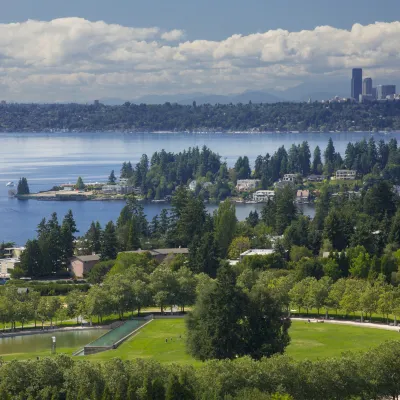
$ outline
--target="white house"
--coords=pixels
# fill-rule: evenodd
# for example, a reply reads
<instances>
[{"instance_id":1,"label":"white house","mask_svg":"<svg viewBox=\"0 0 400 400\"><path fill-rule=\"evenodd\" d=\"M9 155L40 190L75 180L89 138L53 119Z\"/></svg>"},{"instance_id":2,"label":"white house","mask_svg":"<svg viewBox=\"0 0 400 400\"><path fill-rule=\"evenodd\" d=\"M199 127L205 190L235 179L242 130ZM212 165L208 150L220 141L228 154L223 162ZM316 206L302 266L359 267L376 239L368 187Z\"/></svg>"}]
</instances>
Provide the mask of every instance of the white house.
<instances>
[{"instance_id":1,"label":"white house","mask_svg":"<svg viewBox=\"0 0 400 400\"><path fill-rule=\"evenodd\" d=\"M13 258L18 259L20 258L22 253L25 249L25 247L10 247L4 249L4 254L5 258Z\"/></svg>"},{"instance_id":2,"label":"white house","mask_svg":"<svg viewBox=\"0 0 400 400\"><path fill-rule=\"evenodd\" d=\"M240 192L252 190L255 190L258 185L260 184L260 180L256 179L246 179L244 180L238 180L237 182L236 189Z\"/></svg>"},{"instance_id":3,"label":"white house","mask_svg":"<svg viewBox=\"0 0 400 400\"><path fill-rule=\"evenodd\" d=\"M0 277L3 278L9 278L12 270L21 262L18 258L3 258L5 259L0 259Z\"/></svg>"},{"instance_id":4,"label":"white house","mask_svg":"<svg viewBox=\"0 0 400 400\"><path fill-rule=\"evenodd\" d=\"M261 256L270 255L272 254L276 251L273 249L252 249L245 251L246 252L240 254L240 259L241 261L244 257L258 255L263 255Z\"/></svg>"},{"instance_id":5,"label":"white house","mask_svg":"<svg viewBox=\"0 0 400 400\"><path fill-rule=\"evenodd\" d=\"M336 179L339 180L354 180L356 177L356 171L354 170L338 170L336 173Z\"/></svg>"},{"instance_id":6,"label":"white house","mask_svg":"<svg viewBox=\"0 0 400 400\"><path fill-rule=\"evenodd\" d=\"M298 174L285 174L283 177L282 181L285 182L295 182L297 175Z\"/></svg>"},{"instance_id":7,"label":"white house","mask_svg":"<svg viewBox=\"0 0 400 400\"><path fill-rule=\"evenodd\" d=\"M270 199L274 198L275 194L276 193L272 190L257 190L253 195L253 201L260 203L262 202L266 202Z\"/></svg>"},{"instance_id":8,"label":"white house","mask_svg":"<svg viewBox=\"0 0 400 400\"><path fill-rule=\"evenodd\" d=\"M190 182L188 186L189 190L194 191L195 191L197 185L197 181L195 180L194 180Z\"/></svg>"}]
</instances>

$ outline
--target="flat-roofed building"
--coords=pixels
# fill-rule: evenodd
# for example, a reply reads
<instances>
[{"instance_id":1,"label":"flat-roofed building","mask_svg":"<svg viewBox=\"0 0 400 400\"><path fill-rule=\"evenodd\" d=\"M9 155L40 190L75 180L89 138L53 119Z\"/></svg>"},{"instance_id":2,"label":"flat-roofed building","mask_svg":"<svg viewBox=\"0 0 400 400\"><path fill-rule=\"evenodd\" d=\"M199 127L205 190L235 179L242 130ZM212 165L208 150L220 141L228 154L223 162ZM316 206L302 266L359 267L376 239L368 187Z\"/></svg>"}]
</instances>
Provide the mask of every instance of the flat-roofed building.
<instances>
[{"instance_id":1,"label":"flat-roofed building","mask_svg":"<svg viewBox=\"0 0 400 400\"><path fill-rule=\"evenodd\" d=\"M25 249L25 247L10 247L4 249L4 256L7 258L13 258L18 259L20 258L22 253Z\"/></svg>"},{"instance_id":2,"label":"flat-roofed building","mask_svg":"<svg viewBox=\"0 0 400 400\"><path fill-rule=\"evenodd\" d=\"M11 274L14 269L20 262L21 261L17 258L3 258L5 259L0 259L0 277L3 278L9 278Z\"/></svg>"},{"instance_id":3,"label":"flat-roofed building","mask_svg":"<svg viewBox=\"0 0 400 400\"><path fill-rule=\"evenodd\" d=\"M240 260L243 260L244 257L259 255L263 256L270 255L275 253L275 250L273 249L250 249L240 254Z\"/></svg>"},{"instance_id":4,"label":"flat-roofed building","mask_svg":"<svg viewBox=\"0 0 400 400\"><path fill-rule=\"evenodd\" d=\"M340 170L336 171L336 179L339 180L354 180L356 177L356 171L354 170Z\"/></svg>"}]
</instances>

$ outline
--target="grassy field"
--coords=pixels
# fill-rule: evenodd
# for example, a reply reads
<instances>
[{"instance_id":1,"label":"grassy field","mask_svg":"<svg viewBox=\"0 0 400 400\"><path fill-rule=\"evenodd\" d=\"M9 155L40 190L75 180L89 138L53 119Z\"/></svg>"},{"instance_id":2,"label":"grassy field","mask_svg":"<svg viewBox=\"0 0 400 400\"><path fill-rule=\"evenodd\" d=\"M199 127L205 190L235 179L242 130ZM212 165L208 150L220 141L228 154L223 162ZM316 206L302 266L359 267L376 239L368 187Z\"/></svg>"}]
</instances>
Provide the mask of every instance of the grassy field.
<instances>
[{"instance_id":1,"label":"grassy field","mask_svg":"<svg viewBox=\"0 0 400 400\"><path fill-rule=\"evenodd\" d=\"M327 357L338 356L343 352L352 350L357 351L366 350L379 344L386 340L395 339L400 339L400 334L395 331L387 331L378 329L328 324L310 324L300 321L293 321L290 334L292 340L287 350L287 354L298 360L309 359L313 360ZM143 358L152 358L160 362L174 362L200 364L192 358L185 352L185 326L183 318L175 320L155 320L145 327L136 335L123 344L117 349L86 357L89 359L104 360L116 357L124 359Z\"/></svg>"},{"instance_id":2,"label":"grassy field","mask_svg":"<svg viewBox=\"0 0 400 400\"><path fill-rule=\"evenodd\" d=\"M308 323L301 321L293 321L290 329L291 343L287 349L287 354L297 360L309 359L314 360L320 358L339 356L342 352L351 351L363 351L375 346L387 340L400 339L400 334L396 331L389 331L378 329L343 325ZM122 359L151 358L162 363L169 363L173 362L197 365L202 364L186 353L185 344L185 336L186 332L184 319L156 319L142 329L135 335L116 349L77 359L84 359L96 361L102 361L117 357ZM37 356L49 355L48 351L39 353L11 354L3 357L4 360L33 358ZM60 349L56 352L70 354L77 349Z\"/></svg>"},{"instance_id":3,"label":"grassy field","mask_svg":"<svg viewBox=\"0 0 400 400\"><path fill-rule=\"evenodd\" d=\"M105 360L116 357L123 359L146 358L152 358L160 362L174 362L196 364L200 364L186 353L185 344L185 334L186 332L184 319L156 319L142 329L134 336L125 342L116 349L85 357L90 360Z\"/></svg>"}]
</instances>

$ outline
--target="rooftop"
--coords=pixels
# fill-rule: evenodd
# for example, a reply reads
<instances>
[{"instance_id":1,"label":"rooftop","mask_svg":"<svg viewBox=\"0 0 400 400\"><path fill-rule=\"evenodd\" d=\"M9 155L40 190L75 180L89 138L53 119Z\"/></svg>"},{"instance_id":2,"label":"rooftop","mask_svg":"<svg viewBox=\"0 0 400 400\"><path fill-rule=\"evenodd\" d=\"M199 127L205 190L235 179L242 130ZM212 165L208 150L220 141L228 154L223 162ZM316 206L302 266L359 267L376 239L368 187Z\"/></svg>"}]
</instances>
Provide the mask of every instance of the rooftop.
<instances>
[{"instance_id":1,"label":"rooftop","mask_svg":"<svg viewBox=\"0 0 400 400\"><path fill-rule=\"evenodd\" d=\"M178 254L188 254L189 252L188 248L165 248L163 249L155 249L145 250L141 249L134 251L129 251L132 253L147 253L147 252L154 256L159 255Z\"/></svg>"},{"instance_id":2,"label":"rooftop","mask_svg":"<svg viewBox=\"0 0 400 400\"><path fill-rule=\"evenodd\" d=\"M256 255L269 255L274 253L276 251L273 249L250 249L241 254L240 253L240 257Z\"/></svg>"},{"instance_id":3,"label":"rooftop","mask_svg":"<svg viewBox=\"0 0 400 400\"><path fill-rule=\"evenodd\" d=\"M77 256L73 257L83 262L92 261L98 261L100 260L100 256L95 254L96 255L89 255Z\"/></svg>"}]
</instances>

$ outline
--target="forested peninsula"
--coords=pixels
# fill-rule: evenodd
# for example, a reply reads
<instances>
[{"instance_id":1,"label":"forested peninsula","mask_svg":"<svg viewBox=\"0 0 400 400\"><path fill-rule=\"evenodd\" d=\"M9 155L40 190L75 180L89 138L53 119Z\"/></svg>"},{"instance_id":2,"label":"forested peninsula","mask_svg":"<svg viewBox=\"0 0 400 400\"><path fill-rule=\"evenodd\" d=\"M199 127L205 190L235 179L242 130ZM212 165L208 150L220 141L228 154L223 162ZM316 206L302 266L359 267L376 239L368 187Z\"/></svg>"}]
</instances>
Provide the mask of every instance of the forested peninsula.
<instances>
[{"instance_id":1,"label":"forested peninsula","mask_svg":"<svg viewBox=\"0 0 400 400\"><path fill-rule=\"evenodd\" d=\"M325 103L296 103L292 102L268 104L222 104L182 105L167 103L162 105L132 104L128 102L117 106L109 106L96 102L90 105L80 104L0 104L0 132L90 132L111 131L134 132L181 131L236 132L290 132L367 131L400 130L400 101L385 101L360 104L349 102L341 103L337 102Z\"/></svg>"}]
</instances>

